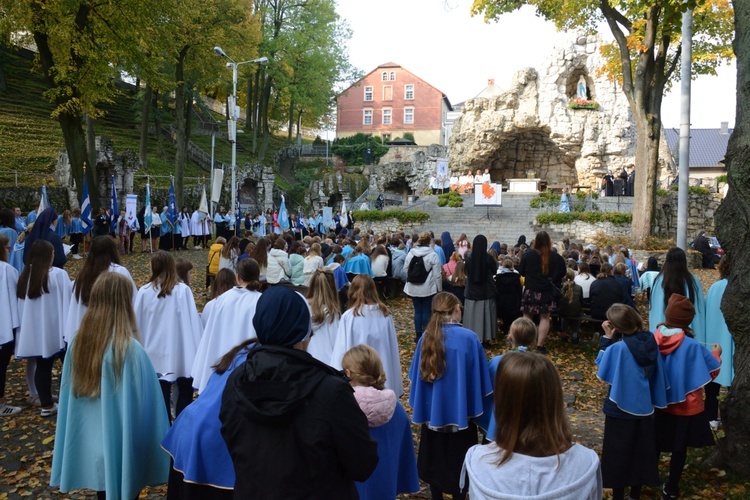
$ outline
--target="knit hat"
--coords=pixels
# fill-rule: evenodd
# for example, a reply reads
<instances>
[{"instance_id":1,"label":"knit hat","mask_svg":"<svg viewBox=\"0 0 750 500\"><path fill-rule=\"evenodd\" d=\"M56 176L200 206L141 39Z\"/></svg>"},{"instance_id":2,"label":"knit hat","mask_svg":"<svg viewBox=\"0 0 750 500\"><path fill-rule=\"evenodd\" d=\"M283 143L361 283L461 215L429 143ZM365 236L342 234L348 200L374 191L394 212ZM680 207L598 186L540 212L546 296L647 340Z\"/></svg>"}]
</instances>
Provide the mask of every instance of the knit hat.
<instances>
[{"instance_id":1,"label":"knit hat","mask_svg":"<svg viewBox=\"0 0 750 500\"><path fill-rule=\"evenodd\" d=\"M695 314L695 310L693 305L688 298L679 294L675 293L670 296L667 307L665 311L665 322L668 326L678 328L688 328L693 319Z\"/></svg>"}]
</instances>

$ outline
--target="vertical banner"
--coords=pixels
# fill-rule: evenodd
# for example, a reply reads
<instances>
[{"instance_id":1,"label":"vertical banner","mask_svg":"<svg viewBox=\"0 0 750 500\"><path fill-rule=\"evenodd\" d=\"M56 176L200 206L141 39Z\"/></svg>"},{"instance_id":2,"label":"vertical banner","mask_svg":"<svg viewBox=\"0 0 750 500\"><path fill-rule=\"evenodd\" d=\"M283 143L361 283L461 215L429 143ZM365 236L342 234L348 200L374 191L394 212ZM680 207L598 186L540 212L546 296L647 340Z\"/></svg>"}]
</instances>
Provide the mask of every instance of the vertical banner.
<instances>
[{"instance_id":1,"label":"vertical banner","mask_svg":"<svg viewBox=\"0 0 750 500\"><path fill-rule=\"evenodd\" d=\"M340 223L341 227L347 227L348 223L348 219L346 206L346 202L342 201L341 215L340 219Z\"/></svg>"},{"instance_id":2,"label":"vertical banner","mask_svg":"<svg viewBox=\"0 0 750 500\"><path fill-rule=\"evenodd\" d=\"M214 169L212 176L211 203L219 203L220 198L222 189L223 177L224 173L222 169ZM207 209L204 213L208 213Z\"/></svg>"},{"instance_id":3,"label":"vertical banner","mask_svg":"<svg viewBox=\"0 0 750 500\"><path fill-rule=\"evenodd\" d=\"M84 168L83 192L82 194L81 215L82 231L84 235L91 231L93 227L93 224L91 218L91 206L90 199L87 176L86 176Z\"/></svg>"},{"instance_id":4,"label":"vertical banner","mask_svg":"<svg viewBox=\"0 0 750 500\"><path fill-rule=\"evenodd\" d=\"M326 229L331 227L333 224L333 216L332 207L322 207L323 224Z\"/></svg>"},{"instance_id":5,"label":"vertical banner","mask_svg":"<svg viewBox=\"0 0 750 500\"><path fill-rule=\"evenodd\" d=\"M133 194L126 194L126 219L132 228L132 221L135 220L137 211L137 195Z\"/></svg>"},{"instance_id":6,"label":"vertical banner","mask_svg":"<svg viewBox=\"0 0 750 500\"><path fill-rule=\"evenodd\" d=\"M152 224L152 209L150 197L150 185L147 181L146 188L146 194L144 216L144 228L145 232L149 232L151 228Z\"/></svg>"},{"instance_id":7,"label":"vertical banner","mask_svg":"<svg viewBox=\"0 0 750 500\"><path fill-rule=\"evenodd\" d=\"M117 219L119 215L119 211L117 197L117 193L115 183L115 177L113 174L111 177L111 189L110 212L110 221L111 226L109 231L116 234L116 229Z\"/></svg>"},{"instance_id":8,"label":"vertical banner","mask_svg":"<svg viewBox=\"0 0 750 500\"><path fill-rule=\"evenodd\" d=\"M437 158L436 175L437 179L448 177L448 158Z\"/></svg>"},{"instance_id":9,"label":"vertical banner","mask_svg":"<svg viewBox=\"0 0 750 500\"><path fill-rule=\"evenodd\" d=\"M285 203L285 198L283 194L281 197L281 203L278 215L278 223L281 228L285 231L289 229L289 215Z\"/></svg>"}]
</instances>

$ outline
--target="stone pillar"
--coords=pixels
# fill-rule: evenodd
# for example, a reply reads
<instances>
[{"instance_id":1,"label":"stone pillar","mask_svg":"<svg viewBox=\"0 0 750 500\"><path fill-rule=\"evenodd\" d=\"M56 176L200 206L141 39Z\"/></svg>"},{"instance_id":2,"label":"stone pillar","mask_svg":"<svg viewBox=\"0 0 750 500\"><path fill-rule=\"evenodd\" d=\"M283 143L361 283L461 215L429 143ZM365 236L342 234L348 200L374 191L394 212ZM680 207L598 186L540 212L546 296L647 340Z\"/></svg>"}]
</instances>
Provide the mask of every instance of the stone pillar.
<instances>
[{"instance_id":1,"label":"stone pillar","mask_svg":"<svg viewBox=\"0 0 750 500\"><path fill-rule=\"evenodd\" d=\"M263 198L263 206L260 208L264 211L269 208L273 208L273 189L275 180L274 177L274 172L272 168L267 166L263 166L261 174L261 181L263 192L262 194Z\"/></svg>"}]
</instances>

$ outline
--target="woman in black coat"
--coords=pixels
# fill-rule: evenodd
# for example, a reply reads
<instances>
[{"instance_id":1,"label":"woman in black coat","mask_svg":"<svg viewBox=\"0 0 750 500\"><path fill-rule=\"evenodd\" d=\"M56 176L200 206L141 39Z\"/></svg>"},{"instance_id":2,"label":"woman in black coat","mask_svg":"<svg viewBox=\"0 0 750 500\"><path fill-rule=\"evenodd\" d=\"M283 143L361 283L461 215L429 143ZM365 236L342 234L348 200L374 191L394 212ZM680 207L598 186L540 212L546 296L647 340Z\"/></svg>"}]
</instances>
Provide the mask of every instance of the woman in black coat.
<instances>
[{"instance_id":1,"label":"woman in black coat","mask_svg":"<svg viewBox=\"0 0 750 500\"><path fill-rule=\"evenodd\" d=\"M496 292L494 278L497 271L497 265L493 257L487 253L487 238L483 235L479 235L474 238L471 252L466 259L466 280L463 322L464 327L476 333L481 342L486 342L495 338L497 327Z\"/></svg>"},{"instance_id":2,"label":"woman in black coat","mask_svg":"<svg viewBox=\"0 0 750 500\"><path fill-rule=\"evenodd\" d=\"M236 477L234 497L260 499L331 499L358 498L354 482L367 480L378 463L377 443L371 439L367 419L355 400L352 388L341 373L315 359L305 351L310 338L311 322L309 307L302 296L288 287L270 287L259 300L253 322L260 345L249 353L246 362L236 368L228 379L223 395L220 416L221 432L233 461Z\"/></svg>"},{"instance_id":3,"label":"woman in black coat","mask_svg":"<svg viewBox=\"0 0 750 500\"><path fill-rule=\"evenodd\" d=\"M562 278L566 275L566 265L564 259L552 250L551 240L547 232L541 230L536 236L532 248L528 249L522 256L519 268L520 274L525 277L525 288L522 299L521 309L525 317L533 320L534 315L539 315L539 323L537 345L537 351L546 354L545 341L550 329L550 318L552 313L556 311L560 304L561 295L560 291Z\"/></svg>"}]
</instances>

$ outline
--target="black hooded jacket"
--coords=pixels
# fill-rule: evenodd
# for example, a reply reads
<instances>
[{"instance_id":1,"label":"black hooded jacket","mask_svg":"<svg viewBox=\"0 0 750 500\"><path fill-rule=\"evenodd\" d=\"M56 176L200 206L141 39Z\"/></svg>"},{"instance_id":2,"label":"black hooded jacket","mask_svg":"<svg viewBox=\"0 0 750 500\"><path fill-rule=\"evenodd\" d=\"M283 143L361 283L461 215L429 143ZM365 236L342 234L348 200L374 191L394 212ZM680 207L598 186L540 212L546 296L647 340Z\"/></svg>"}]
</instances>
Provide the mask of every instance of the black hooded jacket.
<instances>
[{"instance_id":1,"label":"black hooded jacket","mask_svg":"<svg viewBox=\"0 0 750 500\"><path fill-rule=\"evenodd\" d=\"M222 424L221 431L233 461L236 475L234 498L273 499L358 499L354 481L366 481L378 463L377 444L370 437L367 420L354 398L353 390L341 373L315 359L305 352L284 347L264 346L251 352L246 362L236 368L229 378L223 395L220 416Z\"/></svg>"}]
</instances>

